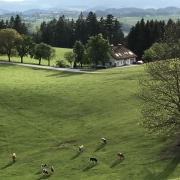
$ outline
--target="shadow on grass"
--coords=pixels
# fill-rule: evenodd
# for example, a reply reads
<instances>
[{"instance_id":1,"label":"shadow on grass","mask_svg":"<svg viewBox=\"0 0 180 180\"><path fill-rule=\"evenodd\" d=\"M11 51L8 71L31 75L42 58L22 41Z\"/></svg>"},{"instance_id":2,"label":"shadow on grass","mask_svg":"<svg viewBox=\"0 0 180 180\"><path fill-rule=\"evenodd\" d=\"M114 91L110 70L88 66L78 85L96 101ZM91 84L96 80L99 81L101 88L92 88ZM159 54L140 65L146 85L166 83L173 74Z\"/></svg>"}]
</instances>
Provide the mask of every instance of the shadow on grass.
<instances>
[{"instance_id":1,"label":"shadow on grass","mask_svg":"<svg viewBox=\"0 0 180 180\"><path fill-rule=\"evenodd\" d=\"M125 159L118 159L109 167L112 168L114 167L123 161Z\"/></svg>"},{"instance_id":2,"label":"shadow on grass","mask_svg":"<svg viewBox=\"0 0 180 180\"><path fill-rule=\"evenodd\" d=\"M83 75L84 73L75 72L67 71L62 71L64 70L61 71L47 76L48 77L67 77L74 76L77 75L75 76L79 75Z\"/></svg>"},{"instance_id":3,"label":"shadow on grass","mask_svg":"<svg viewBox=\"0 0 180 180\"><path fill-rule=\"evenodd\" d=\"M158 175L153 178L153 180L164 180L168 179L168 178L174 171L180 162L180 156L175 156L177 157L174 157L170 164Z\"/></svg>"},{"instance_id":4,"label":"shadow on grass","mask_svg":"<svg viewBox=\"0 0 180 180\"><path fill-rule=\"evenodd\" d=\"M83 171L87 171L96 166L98 163L94 164L92 164L88 165L84 170L83 168Z\"/></svg>"},{"instance_id":5,"label":"shadow on grass","mask_svg":"<svg viewBox=\"0 0 180 180\"><path fill-rule=\"evenodd\" d=\"M0 63L0 67L1 67L5 68L4 67L14 66L14 64L10 64L6 63L2 64L4 63Z\"/></svg>"},{"instance_id":6,"label":"shadow on grass","mask_svg":"<svg viewBox=\"0 0 180 180\"><path fill-rule=\"evenodd\" d=\"M78 153L74 155L71 159L72 160L78 157L79 157L79 155L83 152L76 152Z\"/></svg>"},{"instance_id":7,"label":"shadow on grass","mask_svg":"<svg viewBox=\"0 0 180 180\"><path fill-rule=\"evenodd\" d=\"M96 152L103 148L105 145L106 144L102 144L98 146L94 152Z\"/></svg>"},{"instance_id":8,"label":"shadow on grass","mask_svg":"<svg viewBox=\"0 0 180 180\"><path fill-rule=\"evenodd\" d=\"M47 175L41 174L43 175L36 180L38 180L47 179L51 177L52 173Z\"/></svg>"},{"instance_id":9,"label":"shadow on grass","mask_svg":"<svg viewBox=\"0 0 180 180\"><path fill-rule=\"evenodd\" d=\"M168 177L172 174L173 174L174 171L180 162L180 156L177 156L172 159L172 160L162 172L157 175L151 171L147 169L144 169L143 172L146 171L146 174L144 178L143 176L143 179L150 180L166 180L170 178Z\"/></svg>"},{"instance_id":10,"label":"shadow on grass","mask_svg":"<svg viewBox=\"0 0 180 180\"><path fill-rule=\"evenodd\" d=\"M34 175L42 174L42 170L41 170L39 171Z\"/></svg>"},{"instance_id":11,"label":"shadow on grass","mask_svg":"<svg viewBox=\"0 0 180 180\"><path fill-rule=\"evenodd\" d=\"M13 162L11 162L9 163L0 169L5 169L9 167L15 163Z\"/></svg>"}]
</instances>

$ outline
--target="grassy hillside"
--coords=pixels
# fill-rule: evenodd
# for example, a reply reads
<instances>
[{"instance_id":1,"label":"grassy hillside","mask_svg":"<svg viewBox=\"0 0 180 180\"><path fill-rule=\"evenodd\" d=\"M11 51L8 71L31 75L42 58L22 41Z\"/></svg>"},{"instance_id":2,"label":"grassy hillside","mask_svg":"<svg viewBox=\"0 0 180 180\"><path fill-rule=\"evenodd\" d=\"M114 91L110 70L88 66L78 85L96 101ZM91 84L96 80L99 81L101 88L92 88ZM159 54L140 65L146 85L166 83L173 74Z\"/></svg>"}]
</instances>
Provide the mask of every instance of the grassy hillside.
<instances>
[{"instance_id":1,"label":"grassy hillside","mask_svg":"<svg viewBox=\"0 0 180 180\"><path fill-rule=\"evenodd\" d=\"M52 66L56 66L56 61L59 60L63 60L61 59L65 60L64 57L64 53L70 51L72 51L72 49L64 48L60 48L54 47L55 51L56 51L56 55L54 59L52 59L50 65ZM24 62L24 63L37 64L39 63L39 61L34 59L32 59L29 57L25 57L23 58ZM20 57L11 57L11 61L14 62L21 62L21 61ZM8 61L8 57L6 56L0 56L0 60L3 60ZM48 65L48 61L44 60L43 59L41 64L44 65L48 66L46 65Z\"/></svg>"},{"instance_id":2,"label":"grassy hillside","mask_svg":"<svg viewBox=\"0 0 180 180\"><path fill-rule=\"evenodd\" d=\"M48 178L54 180L60 179L67 180L83 179L92 180L96 179L109 180L146 180L179 178L179 168L180 170L179 159L173 158L163 159L159 155L161 151L164 147L165 143L145 134L145 130L141 127L137 125L140 117L140 104L135 95L138 89L138 79L143 72L142 66L130 68L120 68L104 70L97 74L86 74L54 71L0 64L0 75L1 79L0 84L0 140L1 144L0 151L1 156L0 167L1 171L0 175L0 179L7 180L18 180L23 179L27 180L44 179ZM53 165L56 173L46 176L40 173L40 166L42 163L46 163L50 166ZM89 157L96 157L100 162L96 165L90 165ZM117 159L116 155L118 151L125 155L125 159L121 161ZM17 162L13 163L10 155L13 151L17 153ZM107 138L107 145L101 146L100 138ZM84 152L78 154L78 146L84 144Z\"/></svg>"}]
</instances>

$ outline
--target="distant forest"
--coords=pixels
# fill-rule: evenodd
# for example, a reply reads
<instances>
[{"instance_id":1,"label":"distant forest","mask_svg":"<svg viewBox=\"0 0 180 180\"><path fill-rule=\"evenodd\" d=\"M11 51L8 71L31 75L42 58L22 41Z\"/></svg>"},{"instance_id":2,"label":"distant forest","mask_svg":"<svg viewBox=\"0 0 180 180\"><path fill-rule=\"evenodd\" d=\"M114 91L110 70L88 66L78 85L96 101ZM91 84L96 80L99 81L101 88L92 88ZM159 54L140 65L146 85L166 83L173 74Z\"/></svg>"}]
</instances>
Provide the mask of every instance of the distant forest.
<instances>
[{"instance_id":1,"label":"distant forest","mask_svg":"<svg viewBox=\"0 0 180 180\"><path fill-rule=\"evenodd\" d=\"M8 21L0 20L0 29L7 28L13 28L21 34L32 36L34 42L38 44L42 42L46 44L50 45L54 47L69 48L73 48L76 41L81 41L85 45L91 36L95 36L101 33L104 39L108 39L109 43L115 45L122 44L128 48L135 53L138 57L138 59L141 59L144 51L150 47L151 47L153 43L157 42L162 39L165 31L171 25L176 23L179 28L180 21L175 22L172 20L170 18L166 24L164 21L152 20L145 22L143 18L139 21L138 21L136 25L131 27L129 34L125 37L122 30L122 25L112 14L108 14L105 18L101 17L98 21L96 14L90 11L86 18L84 18L82 12L79 16L77 20L66 18L63 16L59 17L59 19L54 19L48 22L44 21L38 26L37 26L35 31L32 35L28 30L29 24L22 21L20 16L18 14L15 18L13 17Z\"/></svg>"}]
</instances>

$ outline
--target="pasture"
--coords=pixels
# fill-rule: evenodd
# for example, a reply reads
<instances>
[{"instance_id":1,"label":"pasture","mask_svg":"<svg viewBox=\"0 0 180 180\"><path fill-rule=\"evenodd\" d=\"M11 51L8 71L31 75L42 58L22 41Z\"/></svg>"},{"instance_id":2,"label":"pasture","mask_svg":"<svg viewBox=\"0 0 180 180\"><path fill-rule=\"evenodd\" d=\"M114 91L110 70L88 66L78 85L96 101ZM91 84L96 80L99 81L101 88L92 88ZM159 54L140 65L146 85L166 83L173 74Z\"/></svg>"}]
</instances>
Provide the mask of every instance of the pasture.
<instances>
[{"instance_id":1,"label":"pasture","mask_svg":"<svg viewBox=\"0 0 180 180\"><path fill-rule=\"evenodd\" d=\"M1 144L0 151L1 156L0 167L1 171L0 175L0 179L7 180L35 180L48 179L55 180L59 179L68 180L83 179L92 180L96 179L119 180L154 180L179 179L180 159L176 157L169 157L167 158L160 156L162 150L164 150L166 143L161 140L153 138L145 132L143 128L137 125L140 118L140 111L139 109L141 105L136 96L138 89L138 79L143 73L143 67L139 66L130 68L119 68L103 70L99 70L99 74L87 74L47 70L16 66L17 65L0 64L0 140ZM50 166L54 166L55 172L49 175L45 175L41 174L40 165L47 162L49 171ZM99 160L98 164L90 164L89 157L95 157ZM125 160L118 160L117 152L124 153ZM17 156L17 162L13 163L11 155L14 151ZM84 144L84 151L78 154L78 146ZM101 137L106 138L107 144L103 146L101 144Z\"/></svg>"},{"instance_id":2,"label":"pasture","mask_svg":"<svg viewBox=\"0 0 180 180\"><path fill-rule=\"evenodd\" d=\"M65 48L53 47L55 49L56 53L56 54L55 58L51 60L50 65L51 66L56 66L56 61L59 60L64 60L66 61L64 57L64 53L70 51L72 51L72 49ZM39 62L39 61L33 58L31 58L28 56L29 57L24 57L23 60L23 62L27 64L27 63L32 64L38 64ZM20 57L11 57L11 62L21 62L21 61ZM46 67L48 65L48 61L43 59L41 62L41 65L45 65ZM6 56L0 56L0 60L8 61L8 57ZM67 64L69 64L68 61Z\"/></svg>"}]
</instances>

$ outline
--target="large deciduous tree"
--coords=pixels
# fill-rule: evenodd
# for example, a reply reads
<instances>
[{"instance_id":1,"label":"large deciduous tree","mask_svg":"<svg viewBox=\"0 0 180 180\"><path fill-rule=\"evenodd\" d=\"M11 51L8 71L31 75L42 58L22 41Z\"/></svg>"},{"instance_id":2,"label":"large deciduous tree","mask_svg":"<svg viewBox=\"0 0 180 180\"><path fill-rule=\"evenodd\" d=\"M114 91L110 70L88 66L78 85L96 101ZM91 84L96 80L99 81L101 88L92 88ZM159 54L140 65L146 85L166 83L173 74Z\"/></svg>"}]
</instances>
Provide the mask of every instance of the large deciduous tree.
<instances>
[{"instance_id":1,"label":"large deciduous tree","mask_svg":"<svg viewBox=\"0 0 180 180\"><path fill-rule=\"evenodd\" d=\"M141 87L139 92L139 96L143 104L141 111L142 115L141 124L149 131L159 135L168 135L171 137L178 134L180 129L180 70L179 72L180 66L180 62L178 58L173 59L169 60L162 61L164 60L152 62L145 65L145 75L141 78L140 83Z\"/></svg>"},{"instance_id":2,"label":"large deciduous tree","mask_svg":"<svg viewBox=\"0 0 180 180\"><path fill-rule=\"evenodd\" d=\"M110 46L109 41L103 38L101 33L96 36L91 36L86 45L86 50L87 56L91 61L91 62L96 64L97 65L100 61L102 64L106 64L104 63L106 62L110 59L110 55L109 52Z\"/></svg>"},{"instance_id":3,"label":"large deciduous tree","mask_svg":"<svg viewBox=\"0 0 180 180\"><path fill-rule=\"evenodd\" d=\"M41 65L41 61L42 59L47 60L48 60L48 65L50 65L50 60L54 58L55 56L55 50L50 46L44 43L39 43L41 44L37 44L35 48L33 53L31 54L31 58L33 58L39 60L39 65Z\"/></svg>"},{"instance_id":4,"label":"large deciduous tree","mask_svg":"<svg viewBox=\"0 0 180 180\"><path fill-rule=\"evenodd\" d=\"M19 55L21 59L21 63L23 63L23 57L28 56L34 48L35 46L35 44L30 36L22 35L23 39L22 43L18 44L16 47L18 54Z\"/></svg>"},{"instance_id":5,"label":"large deciduous tree","mask_svg":"<svg viewBox=\"0 0 180 180\"><path fill-rule=\"evenodd\" d=\"M0 45L1 53L2 51L4 55L5 53L8 57L9 63L10 61L10 57L14 55L15 55L16 49L17 46L22 43L23 39L21 35L15 30L13 29L8 28L6 29L1 29L0 32Z\"/></svg>"}]
</instances>

